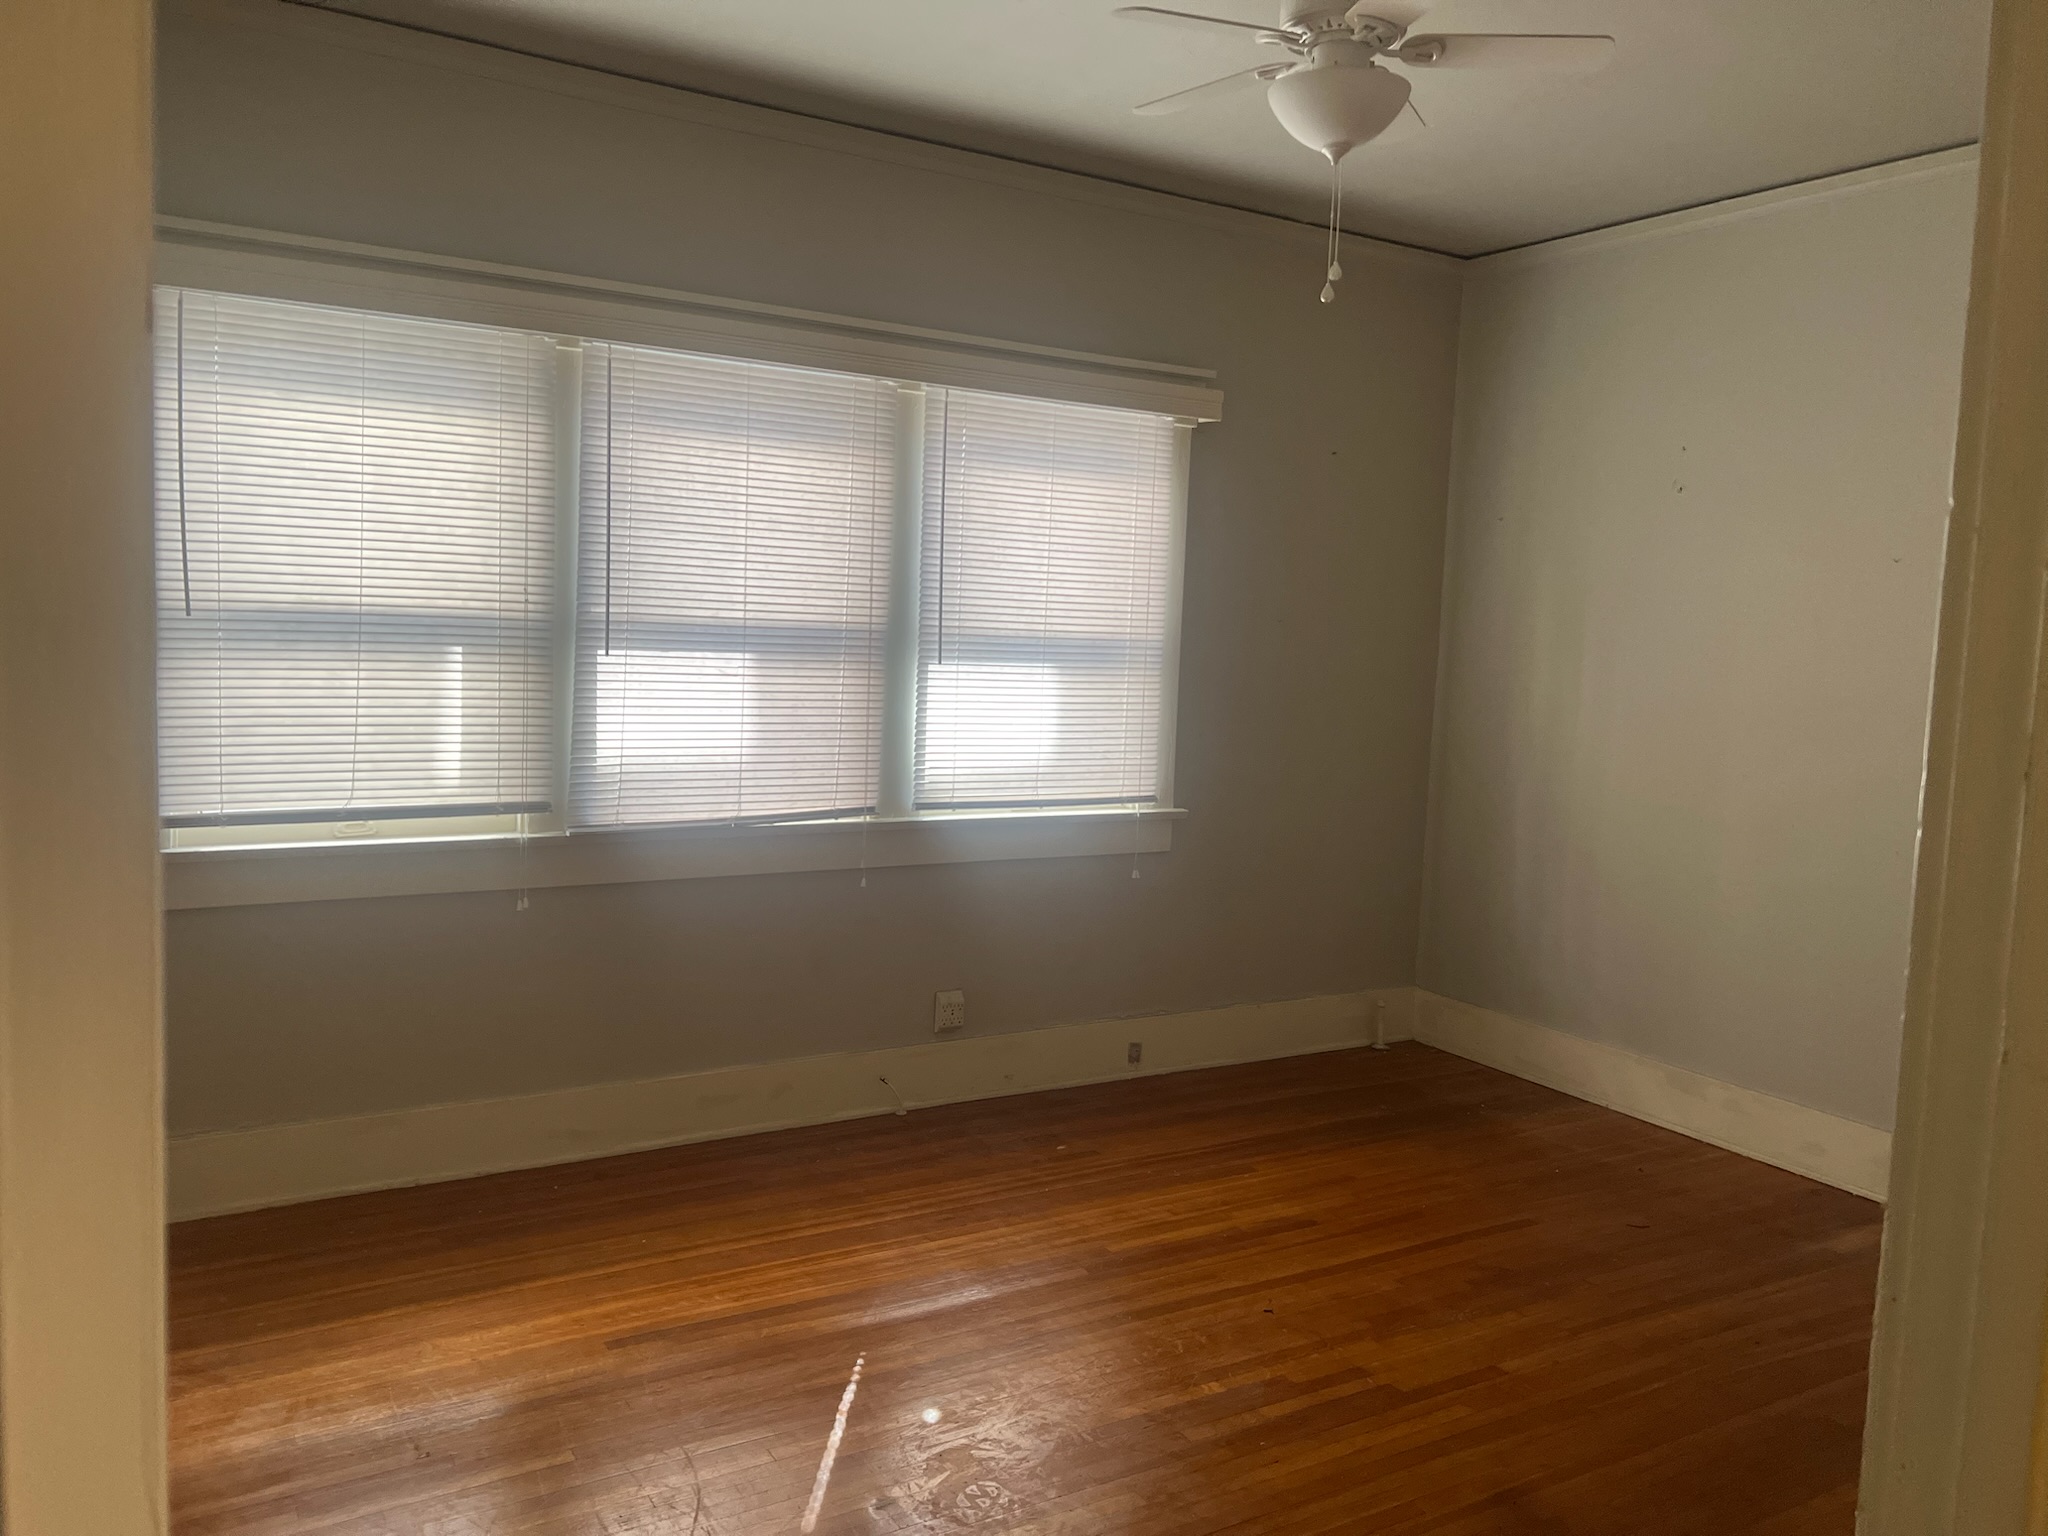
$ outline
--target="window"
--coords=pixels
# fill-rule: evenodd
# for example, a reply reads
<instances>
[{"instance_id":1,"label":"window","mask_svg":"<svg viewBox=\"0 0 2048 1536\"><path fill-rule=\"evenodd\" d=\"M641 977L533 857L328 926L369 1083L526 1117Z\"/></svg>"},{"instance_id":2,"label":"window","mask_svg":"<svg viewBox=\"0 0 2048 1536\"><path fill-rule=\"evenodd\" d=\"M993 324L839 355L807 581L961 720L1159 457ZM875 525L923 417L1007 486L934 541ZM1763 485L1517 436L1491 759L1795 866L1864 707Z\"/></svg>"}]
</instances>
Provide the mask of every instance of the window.
<instances>
[{"instance_id":1,"label":"window","mask_svg":"<svg viewBox=\"0 0 2048 1536\"><path fill-rule=\"evenodd\" d=\"M867 814L875 807L897 386L885 381L613 345L586 346L573 811L578 826Z\"/></svg>"},{"instance_id":2,"label":"window","mask_svg":"<svg viewBox=\"0 0 2048 1536\"><path fill-rule=\"evenodd\" d=\"M301 297L159 289L156 412L161 785L166 844L176 848L387 842L745 826L944 826L1016 812L1124 812L1169 805L1177 542L1189 421L1161 410L991 392L948 376L1004 377L1002 368L944 353L902 378L873 365L917 353L892 343L863 369L643 344L602 312L594 336L539 305L528 329L487 322L513 307L432 300L427 314L393 314L335 301L365 286L351 279ZM1209 399L1196 385L1149 378L1094 394ZM1087 396L1035 355L1009 372ZM840 360L835 337L781 350Z\"/></svg>"},{"instance_id":3,"label":"window","mask_svg":"<svg viewBox=\"0 0 2048 1536\"><path fill-rule=\"evenodd\" d=\"M937 808L1151 803L1156 796L1174 429L1168 419L1048 402L946 390L927 415L919 675L918 806Z\"/></svg>"},{"instance_id":4,"label":"window","mask_svg":"<svg viewBox=\"0 0 2048 1536\"><path fill-rule=\"evenodd\" d=\"M182 292L164 295L157 335L159 706L161 807L168 828L461 818L544 812L549 808L548 593L553 556L549 429L551 341L525 334L238 297Z\"/></svg>"}]
</instances>

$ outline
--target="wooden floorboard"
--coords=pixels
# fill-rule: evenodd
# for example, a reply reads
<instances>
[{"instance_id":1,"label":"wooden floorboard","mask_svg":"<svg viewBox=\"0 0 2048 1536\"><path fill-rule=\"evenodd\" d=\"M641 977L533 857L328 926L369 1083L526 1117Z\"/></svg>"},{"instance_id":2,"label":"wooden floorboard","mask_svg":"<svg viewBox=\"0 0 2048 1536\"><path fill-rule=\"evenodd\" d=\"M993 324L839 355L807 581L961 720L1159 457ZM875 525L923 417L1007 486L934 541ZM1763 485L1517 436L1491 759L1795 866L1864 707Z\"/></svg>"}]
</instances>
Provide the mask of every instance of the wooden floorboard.
<instances>
[{"instance_id":1,"label":"wooden floorboard","mask_svg":"<svg viewBox=\"0 0 2048 1536\"><path fill-rule=\"evenodd\" d=\"M1415 1044L1032 1095L181 1224L171 1231L172 1501L177 1536L466 1536L559 1533L755 1536L799 1531L856 1358L862 1369L815 1524L819 1533L1480 1536L1484 1533L1850 1536L1880 1217L1877 1205Z\"/></svg>"}]
</instances>

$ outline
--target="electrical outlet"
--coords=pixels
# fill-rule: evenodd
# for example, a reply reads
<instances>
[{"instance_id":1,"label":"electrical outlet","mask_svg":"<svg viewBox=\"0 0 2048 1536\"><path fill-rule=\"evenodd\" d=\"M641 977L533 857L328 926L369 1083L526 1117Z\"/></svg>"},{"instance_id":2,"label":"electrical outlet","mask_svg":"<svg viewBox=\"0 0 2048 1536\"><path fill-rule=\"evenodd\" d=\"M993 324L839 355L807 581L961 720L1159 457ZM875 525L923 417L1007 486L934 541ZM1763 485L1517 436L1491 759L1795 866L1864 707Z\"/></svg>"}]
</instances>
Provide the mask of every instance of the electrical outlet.
<instances>
[{"instance_id":1,"label":"electrical outlet","mask_svg":"<svg viewBox=\"0 0 2048 1536\"><path fill-rule=\"evenodd\" d=\"M934 1017L934 1032L940 1034L958 1031L964 1028L966 1023L966 1004L964 990L939 991L935 994Z\"/></svg>"},{"instance_id":2,"label":"electrical outlet","mask_svg":"<svg viewBox=\"0 0 2048 1536\"><path fill-rule=\"evenodd\" d=\"M1136 1065L1141 1064L1143 1047L1141 1042L1129 1042L1127 1049L1127 1064Z\"/></svg>"}]
</instances>

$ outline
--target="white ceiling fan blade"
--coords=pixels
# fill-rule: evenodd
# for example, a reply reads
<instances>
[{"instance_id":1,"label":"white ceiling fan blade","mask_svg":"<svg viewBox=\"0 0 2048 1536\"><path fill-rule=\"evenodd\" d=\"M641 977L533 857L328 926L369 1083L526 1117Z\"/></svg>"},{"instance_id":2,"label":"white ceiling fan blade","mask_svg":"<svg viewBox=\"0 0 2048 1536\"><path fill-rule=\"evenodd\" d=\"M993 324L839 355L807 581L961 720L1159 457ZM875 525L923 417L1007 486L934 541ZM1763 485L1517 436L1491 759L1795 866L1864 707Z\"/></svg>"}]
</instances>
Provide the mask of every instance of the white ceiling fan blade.
<instances>
[{"instance_id":1,"label":"white ceiling fan blade","mask_svg":"<svg viewBox=\"0 0 2048 1536\"><path fill-rule=\"evenodd\" d=\"M1436 69L1481 68L1520 68L1564 72L1585 72L1599 69L1612 58L1616 41L1609 35L1432 34L1407 37L1393 56L1401 63L1416 67Z\"/></svg>"},{"instance_id":2,"label":"white ceiling fan blade","mask_svg":"<svg viewBox=\"0 0 2048 1536\"><path fill-rule=\"evenodd\" d=\"M1173 93L1138 105L1132 109L1136 115L1168 115L1213 99L1235 94L1246 87L1264 82L1288 71L1290 65L1268 65L1255 69L1243 71Z\"/></svg>"},{"instance_id":3,"label":"white ceiling fan blade","mask_svg":"<svg viewBox=\"0 0 2048 1536\"><path fill-rule=\"evenodd\" d=\"M1150 6L1124 6L1111 13L1121 18L1213 33L1212 29L1220 28L1257 34L1269 33L1274 30L1271 26Z\"/></svg>"}]
</instances>

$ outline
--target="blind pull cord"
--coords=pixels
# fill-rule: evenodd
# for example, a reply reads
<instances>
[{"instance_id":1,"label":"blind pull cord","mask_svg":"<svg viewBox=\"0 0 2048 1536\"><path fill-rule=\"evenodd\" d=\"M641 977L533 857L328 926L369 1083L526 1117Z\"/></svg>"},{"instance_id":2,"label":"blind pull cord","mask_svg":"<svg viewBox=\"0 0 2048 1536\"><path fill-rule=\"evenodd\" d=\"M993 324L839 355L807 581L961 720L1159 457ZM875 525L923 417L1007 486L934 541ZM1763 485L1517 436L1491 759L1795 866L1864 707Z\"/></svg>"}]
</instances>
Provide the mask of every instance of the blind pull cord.
<instances>
[{"instance_id":1,"label":"blind pull cord","mask_svg":"<svg viewBox=\"0 0 2048 1536\"><path fill-rule=\"evenodd\" d=\"M180 564L184 616L192 617L192 606L187 512L185 433L185 293L180 289L176 303L176 430L175 434Z\"/></svg>"},{"instance_id":2,"label":"blind pull cord","mask_svg":"<svg viewBox=\"0 0 2048 1536\"><path fill-rule=\"evenodd\" d=\"M605 555L604 588L603 652L608 657L612 652L612 561L613 537L613 453L615 400L613 350L608 347L605 355L606 399L605 474Z\"/></svg>"}]
</instances>

